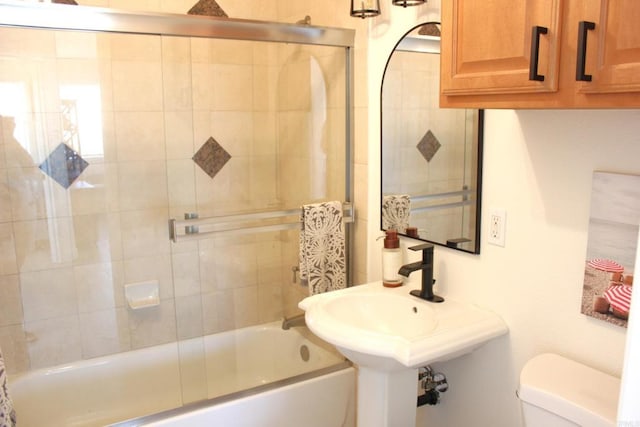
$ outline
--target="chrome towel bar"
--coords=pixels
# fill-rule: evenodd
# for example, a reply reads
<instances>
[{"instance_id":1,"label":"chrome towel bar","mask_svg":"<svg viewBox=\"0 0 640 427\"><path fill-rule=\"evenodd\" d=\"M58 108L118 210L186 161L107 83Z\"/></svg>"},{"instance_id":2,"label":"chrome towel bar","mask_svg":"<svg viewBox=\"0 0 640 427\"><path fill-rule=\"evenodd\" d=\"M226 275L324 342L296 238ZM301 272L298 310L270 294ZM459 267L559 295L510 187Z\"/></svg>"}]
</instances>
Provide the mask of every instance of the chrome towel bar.
<instances>
[{"instance_id":1,"label":"chrome towel bar","mask_svg":"<svg viewBox=\"0 0 640 427\"><path fill-rule=\"evenodd\" d=\"M291 210L267 211L205 218L169 219L169 238L174 242L197 239L210 238L216 235L240 235L296 229L300 228L300 209L289 209ZM343 219L345 223L354 223L354 212L352 203L343 203ZM200 227L208 229L201 232ZM194 216L192 213L187 215Z\"/></svg>"}]
</instances>

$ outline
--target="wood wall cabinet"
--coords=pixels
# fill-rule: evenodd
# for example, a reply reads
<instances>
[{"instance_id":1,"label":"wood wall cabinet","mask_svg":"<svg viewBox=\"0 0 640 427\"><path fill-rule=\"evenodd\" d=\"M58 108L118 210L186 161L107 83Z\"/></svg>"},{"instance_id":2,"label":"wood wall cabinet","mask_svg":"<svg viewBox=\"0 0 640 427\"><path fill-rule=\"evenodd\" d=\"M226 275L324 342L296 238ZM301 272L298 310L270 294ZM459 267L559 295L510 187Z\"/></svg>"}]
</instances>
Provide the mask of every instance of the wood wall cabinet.
<instances>
[{"instance_id":1,"label":"wood wall cabinet","mask_svg":"<svg viewBox=\"0 0 640 427\"><path fill-rule=\"evenodd\" d=\"M640 19L640 0L463 0L442 0L441 79L441 92L440 103L442 107L482 108L640 108L640 31L636 28Z\"/></svg>"}]
</instances>

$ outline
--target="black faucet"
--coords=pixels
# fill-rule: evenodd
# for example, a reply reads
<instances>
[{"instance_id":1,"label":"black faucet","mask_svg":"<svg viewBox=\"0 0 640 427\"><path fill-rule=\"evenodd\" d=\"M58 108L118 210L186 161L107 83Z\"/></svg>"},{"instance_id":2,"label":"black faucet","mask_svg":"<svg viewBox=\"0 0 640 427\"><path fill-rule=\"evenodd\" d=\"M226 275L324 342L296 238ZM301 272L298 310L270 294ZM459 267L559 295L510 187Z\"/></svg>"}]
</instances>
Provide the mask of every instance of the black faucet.
<instances>
[{"instance_id":1,"label":"black faucet","mask_svg":"<svg viewBox=\"0 0 640 427\"><path fill-rule=\"evenodd\" d=\"M400 268L398 273L406 277L409 277L410 273L418 270L422 270L422 283L421 290L412 290L410 294L417 297L431 302L438 303L443 302L444 298L433 294L433 285L435 281L433 278L433 256L434 246L429 243L422 244L408 248L415 251L422 250L422 261L420 261L404 265Z\"/></svg>"}]
</instances>

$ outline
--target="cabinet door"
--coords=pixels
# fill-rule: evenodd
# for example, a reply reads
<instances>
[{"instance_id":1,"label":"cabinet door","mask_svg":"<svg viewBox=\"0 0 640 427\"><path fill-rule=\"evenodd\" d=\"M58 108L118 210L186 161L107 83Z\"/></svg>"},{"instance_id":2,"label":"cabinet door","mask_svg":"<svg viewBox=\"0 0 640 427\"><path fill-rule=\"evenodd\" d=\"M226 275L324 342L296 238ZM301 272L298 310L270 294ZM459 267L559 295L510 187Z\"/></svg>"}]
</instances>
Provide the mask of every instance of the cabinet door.
<instances>
[{"instance_id":1,"label":"cabinet door","mask_svg":"<svg viewBox=\"0 0 640 427\"><path fill-rule=\"evenodd\" d=\"M578 83L578 93L640 92L640 31L637 26L640 21L640 0L590 0L585 15L585 21L594 23L593 29L585 29L586 39L586 47L584 72L590 80ZM566 31L576 31L576 39L579 39L579 23L575 22L573 28ZM581 50L578 45L576 64L580 61ZM578 73L576 69L576 79L579 79Z\"/></svg>"},{"instance_id":2,"label":"cabinet door","mask_svg":"<svg viewBox=\"0 0 640 427\"><path fill-rule=\"evenodd\" d=\"M557 90L560 47L560 23L563 0L442 0L441 92L445 96L468 95L553 92ZM532 43L539 41L537 73L544 77L538 80L530 80L532 57ZM532 33L535 26L546 28L546 33L535 37Z\"/></svg>"}]
</instances>

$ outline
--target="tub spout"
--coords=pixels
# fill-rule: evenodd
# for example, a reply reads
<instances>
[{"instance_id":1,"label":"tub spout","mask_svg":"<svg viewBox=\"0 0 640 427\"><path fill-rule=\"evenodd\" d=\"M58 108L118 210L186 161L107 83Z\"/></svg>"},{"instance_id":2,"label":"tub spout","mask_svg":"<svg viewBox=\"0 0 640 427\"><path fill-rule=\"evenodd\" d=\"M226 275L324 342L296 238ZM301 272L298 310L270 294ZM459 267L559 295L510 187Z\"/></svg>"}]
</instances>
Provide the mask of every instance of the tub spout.
<instances>
[{"instance_id":1,"label":"tub spout","mask_svg":"<svg viewBox=\"0 0 640 427\"><path fill-rule=\"evenodd\" d=\"M433 278L433 245L428 243L410 247L409 249L416 251L422 250L422 261L420 261L404 265L400 268L398 274L408 277L413 271L422 270L422 281L421 290L412 290L410 294L422 299L432 302L439 303L445 300L441 297L433 294L433 285L435 281Z\"/></svg>"},{"instance_id":2,"label":"tub spout","mask_svg":"<svg viewBox=\"0 0 640 427\"><path fill-rule=\"evenodd\" d=\"M305 317L304 313L290 317L284 317L283 321L282 322L282 329L284 330L288 330L292 327L306 326Z\"/></svg>"}]
</instances>

